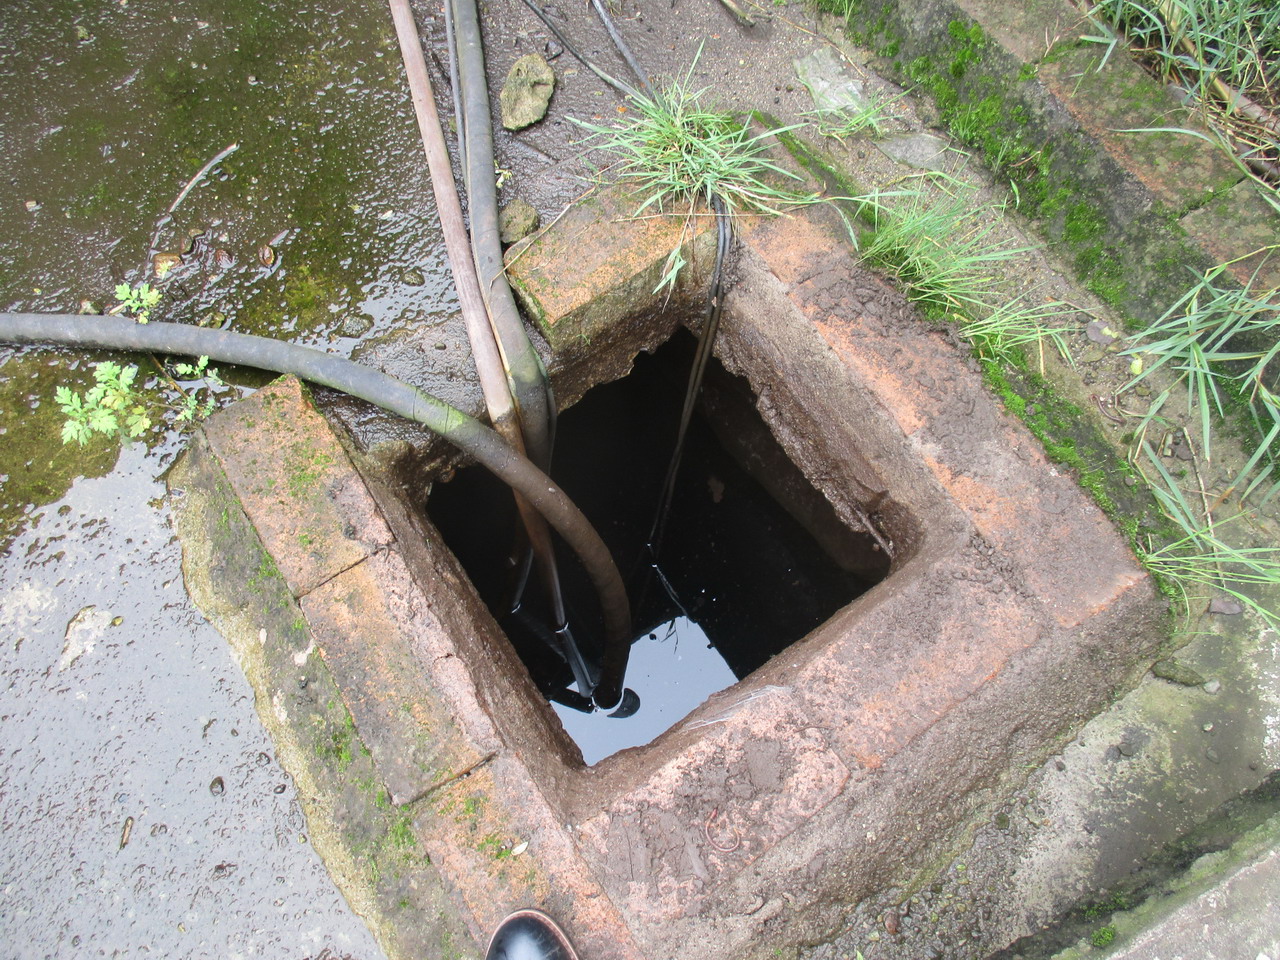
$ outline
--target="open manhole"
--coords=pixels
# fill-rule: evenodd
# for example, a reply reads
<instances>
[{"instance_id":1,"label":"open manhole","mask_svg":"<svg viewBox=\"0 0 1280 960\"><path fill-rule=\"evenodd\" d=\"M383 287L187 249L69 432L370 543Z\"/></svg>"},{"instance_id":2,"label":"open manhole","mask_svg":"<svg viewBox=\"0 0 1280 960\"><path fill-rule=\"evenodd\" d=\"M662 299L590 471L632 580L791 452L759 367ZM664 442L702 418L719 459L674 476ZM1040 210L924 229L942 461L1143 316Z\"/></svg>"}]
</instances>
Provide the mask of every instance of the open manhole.
<instances>
[{"instance_id":1,"label":"open manhole","mask_svg":"<svg viewBox=\"0 0 1280 960\"><path fill-rule=\"evenodd\" d=\"M649 543L674 441L695 340L683 330L652 355L641 355L626 378L594 388L559 418L554 476L600 531L626 580L636 626L626 684L640 696L641 710L625 720L573 710L572 674L547 641L550 619L543 591L531 576L514 613L511 609L517 574L510 563L517 514L509 490L480 468L467 468L433 487L426 510L511 642L538 689L553 702L565 728L590 765L623 748L648 743L682 719L710 695L746 677L887 576L890 561L870 533L851 530L786 455L759 415L749 383L712 361L688 439L655 562ZM602 624L590 582L565 550L560 563L570 624L580 644L598 659Z\"/></svg>"}]
</instances>

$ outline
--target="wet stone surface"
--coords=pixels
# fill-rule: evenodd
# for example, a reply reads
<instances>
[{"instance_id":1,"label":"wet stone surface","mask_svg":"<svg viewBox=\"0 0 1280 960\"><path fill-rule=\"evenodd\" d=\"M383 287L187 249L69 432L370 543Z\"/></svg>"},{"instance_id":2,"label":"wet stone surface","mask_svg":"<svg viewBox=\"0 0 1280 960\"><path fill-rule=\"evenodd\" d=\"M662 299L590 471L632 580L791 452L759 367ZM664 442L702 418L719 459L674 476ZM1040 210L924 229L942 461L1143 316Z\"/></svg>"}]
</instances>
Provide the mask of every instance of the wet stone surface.
<instances>
[{"instance_id":1,"label":"wet stone surface","mask_svg":"<svg viewBox=\"0 0 1280 960\"><path fill-rule=\"evenodd\" d=\"M134 955L376 958L382 953L335 888L312 846L295 791L254 711L253 694L226 644L186 599L159 476L181 439L159 429L121 451L114 439L63 448L55 385L82 391L92 383L91 361L44 351L0 350L0 811L4 834L0 878L6 901L0 933L8 956ZM163 294L152 317L287 337L345 354L369 353L377 339L411 327L444 342L455 305L434 229L434 212L386 7L377 3L204 2L177 6L155 0L92 4L14 0L0 17L1 177L7 185L0 215L0 309L62 311L111 308L115 284L149 281ZM413 374L431 376L448 367L460 395L468 390L465 349L436 351L428 345ZM233 143L239 147L194 186L170 216L165 212L204 163Z\"/></svg>"},{"instance_id":2,"label":"wet stone surface","mask_svg":"<svg viewBox=\"0 0 1280 960\"><path fill-rule=\"evenodd\" d=\"M322 955L372 960L382 955L362 922L351 914L312 847L296 793L256 715L252 691L222 636L207 624L186 596L179 566L180 553L161 502L165 487L151 478L166 465L170 453L150 454L136 442L126 449L108 477L77 480L65 496L37 510L4 554L0 572L0 653L5 688L0 693L0 882L7 903L0 920L0 939L11 957L150 955L179 957L250 955L294 960Z\"/></svg>"}]
</instances>

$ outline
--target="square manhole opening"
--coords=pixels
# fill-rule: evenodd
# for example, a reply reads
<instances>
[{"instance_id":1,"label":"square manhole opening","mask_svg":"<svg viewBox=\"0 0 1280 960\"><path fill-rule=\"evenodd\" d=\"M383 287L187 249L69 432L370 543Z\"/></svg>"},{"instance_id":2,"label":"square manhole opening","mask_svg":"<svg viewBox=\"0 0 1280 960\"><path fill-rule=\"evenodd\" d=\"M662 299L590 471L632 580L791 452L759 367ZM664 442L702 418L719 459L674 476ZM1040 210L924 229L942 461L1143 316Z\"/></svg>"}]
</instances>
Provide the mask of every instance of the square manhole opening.
<instances>
[{"instance_id":1,"label":"square manhole opening","mask_svg":"<svg viewBox=\"0 0 1280 960\"><path fill-rule=\"evenodd\" d=\"M683 329L654 353L639 355L629 376L594 388L559 418L552 475L601 533L625 579L631 600L634 634L625 685L640 697L640 710L624 719L584 711L568 665L555 651L555 620L545 587L535 572L522 576L523 545L511 492L480 467L464 468L432 486L426 512L513 646L536 688L550 701L589 765L626 748L648 744L717 692L747 677L889 575L892 562L872 532L851 528L790 459L760 416L750 384L712 359L680 463L666 520L657 517L696 341ZM567 549L558 558L569 629L590 663L600 663L602 618L587 576Z\"/></svg>"}]
</instances>

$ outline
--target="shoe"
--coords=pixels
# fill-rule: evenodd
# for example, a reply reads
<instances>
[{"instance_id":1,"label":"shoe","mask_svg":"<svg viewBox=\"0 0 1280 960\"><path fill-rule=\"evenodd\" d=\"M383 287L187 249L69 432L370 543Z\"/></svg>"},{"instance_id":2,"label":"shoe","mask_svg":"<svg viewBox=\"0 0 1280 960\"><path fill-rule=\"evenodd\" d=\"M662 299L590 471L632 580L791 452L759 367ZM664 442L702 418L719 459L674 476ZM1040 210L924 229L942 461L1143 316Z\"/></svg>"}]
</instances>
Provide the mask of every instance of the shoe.
<instances>
[{"instance_id":1,"label":"shoe","mask_svg":"<svg viewBox=\"0 0 1280 960\"><path fill-rule=\"evenodd\" d=\"M578 955L564 932L547 914L535 909L522 909L504 919L492 936L486 955L486 960L578 960Z\"/></svg>"}]
</instances>

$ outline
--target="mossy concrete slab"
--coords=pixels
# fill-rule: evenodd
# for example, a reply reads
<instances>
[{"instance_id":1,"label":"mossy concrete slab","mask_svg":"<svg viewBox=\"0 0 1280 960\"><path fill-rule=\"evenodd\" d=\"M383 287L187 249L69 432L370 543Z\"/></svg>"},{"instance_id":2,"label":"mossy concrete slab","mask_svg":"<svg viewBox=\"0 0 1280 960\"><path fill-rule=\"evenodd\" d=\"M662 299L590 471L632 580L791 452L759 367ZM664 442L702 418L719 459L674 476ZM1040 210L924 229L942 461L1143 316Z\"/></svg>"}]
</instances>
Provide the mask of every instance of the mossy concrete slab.
<instances>
[{"instance_id":1,"label":"mossy concrete slab","mask_svg":"<svg viewBox=\"0 0 1280 960\"><path fill-rule=\"evenodd\" d=\"M334 675L394 804L404 804L419 798L457 770L473 767L484 755L459 737L450 715L425 682L413 652L404 641L394 608L421 602L419 595L407 585L408 573L399 554L385 549L334 577L299 600L327 665ZM431 611L423 608L417 615L430 619ZM439 623L430 623L426 629L441 630Z\"/></svg>"},{"instance_id":2,"label":"mossy concrete slab","mask_svg":"<svg viewBox=\"0 0 1280 960\"><path fill-rule=\"evenodd\" d=\"M1244 175L1226 153L1191 134L1122 132L1133 129L1182 127L1208 135L1188 109L1170 91L1144 73L1122 48L1103 63L1105 46L1079 39L1085 30L1078 9L1063 0L1011 4L990 0L870 0L855 7L848 25L853 38L878 54L885 71L932 97L942 120L963 143L982 152L990 164L1013 183L1021 212L1033 218L1090 290L1139 320L1156 320L1188 288L1188 270L1205 270L1225 252L1218 239L1237 232L1232 213L1213 203L1239 189ZM1280 239L1279 216L1258 231ZM1204 208L1201 216L1178 218Z\"/></svg>"},{"instance_id":3,"label":"mossy concrete slab","mask_svg":"<svg viewBox=\"0 0 1280 960\"><path fill-rule=\"evenodd\" d=\"M177 533L182 542L184 582L193 600L226 637L256 693L257 710L273 740L280 763L294 779L307 822L295 837L282 838L282 842L311 842L351 907L367 922L390 959L477 957L469 932L459 920L442 881L410 826L410 812L393 805L377 764L347 708L341 691L290 588L241 505L241 497L206 438L199 432L168 476ZM295 387L282 393L299 401L301 394ZM300 403L293 412L307 413Z\"/></svg>"},{"instance_id":4,"label":"mossy concrete slab","mask_svg":"<svg viewBox=\"0 0 1280 960\"><path fill-rule=\"evenodd\" d=\"M617 338L629 334L625 321L650 317L673 299L678 303L706 288L715 256L714 217L703 209L688 217L658 216L656 208L637 215L642 199L623 186L600 187L565 211L556 223L528 241L514 246L508 256L508 276L526 310L557 354L577 354L601 338ZM686 264L673 290L659 290L671 252L678 249Z\"/></svg>"},{"instance_id":5,"label":"mossy concrete slab","mask_svg":"<svg viewBox=\"0 0 1280 960\"><path fill-rule=\"evenodd\" d=\"M1280 242L1280 214L1264 200L1250 182L1241 182L1226 192L1216 195L1208 204L1183 216L1181 223L1188 233L1200 237L1216 262L1223 263L1234 261L1229 270L1240 284L1252 284L1255 291L1273 290L1280 286L1280 251L1266 249Z\"/></svg>"},{"instance_id":6,"label":"mossy concrete slab","mask_svg":"<svg viewBox=\"0 0 1280 960\"><path fill-rule=\"evenodd\" d=\"M355 482L347 456L321 416L308 404L301 403L301 384L295 379L284 379L261 390L249 402L235 404L208 418L203 428L204 435L245 504L253 524L267 544L294 596L300 596L390 543L391 536L363 486Z\"/></svg>"},{"instance_id":7,"label":"mossy concrete slab","mask_svg":"<svg viewBox=\"0 0 1280 960\"><path fill-rule=\"evenodd\" d=\"M1241 181L1243 174L1224 151L1196 137L1165 132L1125 132L1145 128L1187 128L1208 136L1194 112L1167 89L1154 82L1121 48L1103 63L1106 46L1074 40L1082 31L1077 19L1062 34L1049 38L1041 25L1030 34L1045 45L1025 63L1036 64L1036 78L1067 111L1084 133L1100 143L1107 154L1144 185L1155 199L1175 210L1187 209ZM961 0L961 4L980 26L987 37L1010 50L1025 50L1029 25L1024 12L1009 12L1016 5L995 3L990 0ZM1055 12L1048 3L1038 14L1051 18L1049 22L1064 23L1067 6L1064 2Z\"/></svg>"},{"instance_id":8,"label":"mossy concrete slab","mask_svg":"<svg viewBox=\"0 0 1280 960\"><path fill-rule=\"evenodd\" d=\"M1201 856L1159 894L1132 910L1111 912L1100 936L1110 945L1108 956L1117 960L1172 960L1183 956L1197 960L1252 960L1280 956L1280 817L1275 817L1244 835L1226 849ZM1054 955L1053 960L1075 960L1098 953L1095 943L1082 943Z\"/></svg>"}]
</instances>

